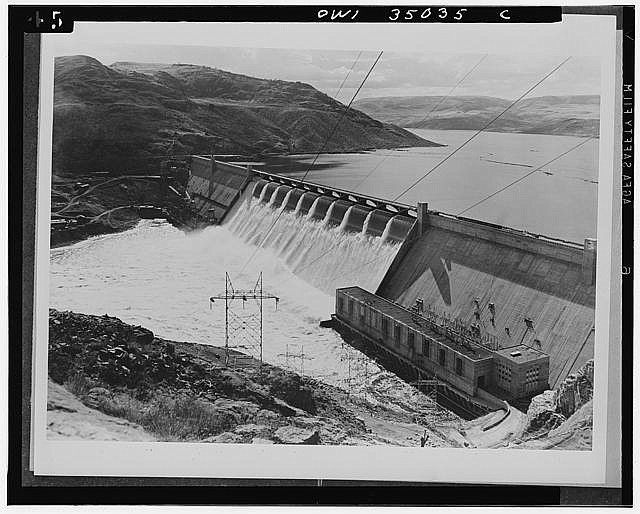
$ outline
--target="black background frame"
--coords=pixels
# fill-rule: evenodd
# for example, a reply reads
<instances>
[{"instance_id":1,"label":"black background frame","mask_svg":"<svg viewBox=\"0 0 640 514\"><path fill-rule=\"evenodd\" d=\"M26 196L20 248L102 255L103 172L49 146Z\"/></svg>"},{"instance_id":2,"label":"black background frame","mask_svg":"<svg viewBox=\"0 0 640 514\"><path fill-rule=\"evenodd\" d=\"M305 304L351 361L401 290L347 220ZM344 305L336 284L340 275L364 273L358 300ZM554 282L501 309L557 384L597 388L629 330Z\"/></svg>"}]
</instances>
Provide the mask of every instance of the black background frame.
<instances>
[{"instance_id":1,"label":"black background frame","mask_svg":"<svg viewBox=\"0 0 640 514\"><path fill-rule=\"evenodd\" d=\"M632 361L633 201L623 204L623 310L622 379L622 485L620 489L579 487L475 485L369 481L153 478L36 476L29 470L31 365L35 248L35 222L40 46L40 32L53 32L51 23L34 24L34 14L38 10L43 23L54 9L61 12L64 22L55 32L72 31L74 21L190 21L317 22L318 9L349 8L345 6L262 6L206 7L52 6L9 6L9 164L8 169L9 227L9 420L7 498L8 504L97 504L326 505L548 505L632 505ZM623 31L623 83L634 85L634 6L563 7L467 6L464 23L505 23L498 14L508 7L513 18L507 23L534 22L546 23L560 21L562 14L611 14L617 16L617 29ZM342 20L335 23L388 22L389 8L409 9L417 6L360 6L362 14L357 21ZM622 169L626 176L633 178L633 166ZM626 150L626 162L633 162L634 154ZM622 121L633 120L633 113L625 113ZM626 199L633 200L632 186ZM446 5L448 9L464 7Z\"/></svg>"}]
</instances>

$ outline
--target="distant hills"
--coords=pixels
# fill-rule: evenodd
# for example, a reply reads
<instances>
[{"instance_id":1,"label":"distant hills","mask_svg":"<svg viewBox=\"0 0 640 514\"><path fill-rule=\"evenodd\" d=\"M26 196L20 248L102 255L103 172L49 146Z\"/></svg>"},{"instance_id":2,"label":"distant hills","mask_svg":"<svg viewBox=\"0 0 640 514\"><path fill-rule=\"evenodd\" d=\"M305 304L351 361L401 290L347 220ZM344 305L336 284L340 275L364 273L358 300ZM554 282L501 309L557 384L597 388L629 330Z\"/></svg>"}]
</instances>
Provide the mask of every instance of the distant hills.
<instances>
[{"instance_id":1,"label":"distant hills","mask_svg":"<svg viewBox=\"0 0 640 514\"><path fill-rule=\"evenodd\" d=\"M255 78L208 67L186 64L154 64L122 62L107 66L88 56L57 57L55 65L53 172L136 171L149 168L172 147L175 154L240 154L257 156L269 153L306 152L348 152L376 148L420 146L438 146L388 122L381 122L355 109L348 111L327 144L322 148L345 109L344 105L305 83Z\"/></svg>"},{"instance_id":2,"label":"distant hills","mask_svg":"<svg viewBox=\"0 0 640 514\"><path fill-rule=\"evenodd\" d=\"M480 96L454 96L446 98L439 96L413 96L409 97L380 97L357 100L353 105L358 109L379 120L407 128L479 130L509 105L511 101L500 98ZM581 95L579 96L546 96L524 99L519 102L489 127L488 131L501 132L585 136L599 136L599 95ZM437 105L435 111L430 112Z\"/></svg>"}]
</instances>

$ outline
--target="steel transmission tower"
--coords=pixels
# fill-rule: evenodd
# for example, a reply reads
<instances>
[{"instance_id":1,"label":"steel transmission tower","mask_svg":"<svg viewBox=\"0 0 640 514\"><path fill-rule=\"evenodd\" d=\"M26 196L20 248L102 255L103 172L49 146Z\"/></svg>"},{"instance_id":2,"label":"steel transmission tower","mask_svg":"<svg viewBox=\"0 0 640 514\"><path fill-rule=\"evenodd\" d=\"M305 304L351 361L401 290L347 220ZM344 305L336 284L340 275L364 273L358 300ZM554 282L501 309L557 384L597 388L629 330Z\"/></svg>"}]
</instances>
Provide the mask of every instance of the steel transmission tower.
<instances>
[{"instance_id":1,"label":"steel transmission tower","mask_svg":"<svg viewBox=\"0 0 640 514\"><path fill-rule=\"evenodd\" d=\"M265 300L275 299L276 310L280 297L264 292L263 287L263 275L261 271L253 289L235 289L227 272L225 275L225 291L210 298L210 305L217 300L224 300L225 306L225 366L229 364L229 348L252 349L258 349L260 362L263 363L263 305ZM253 299L257 305L257 312L245 310L245 304ZM236 301L242 301L242 311L238 313Z\"/></svg>"}]
</instances>

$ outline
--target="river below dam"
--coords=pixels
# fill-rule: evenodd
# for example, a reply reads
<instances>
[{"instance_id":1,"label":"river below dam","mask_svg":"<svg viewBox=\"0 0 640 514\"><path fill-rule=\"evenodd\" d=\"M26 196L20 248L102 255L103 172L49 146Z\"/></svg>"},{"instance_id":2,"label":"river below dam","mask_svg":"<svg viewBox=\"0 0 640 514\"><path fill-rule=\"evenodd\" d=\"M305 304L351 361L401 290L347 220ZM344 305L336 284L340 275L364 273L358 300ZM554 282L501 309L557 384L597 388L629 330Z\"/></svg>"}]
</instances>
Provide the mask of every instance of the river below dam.
<instances>
[{"instance_id":1,"label":"river below dam","mask_svg":"<svg viewBox=\"0 0 640 514\"><path fill-rule=\"evenodd\" d=\"M410 412L444 412L406 383L345 343L336 332L318 325L334 311L335 286L362 282L373 288L397 250L397 246L355 234L340 233L338 228L328 229L301 219L293 220L287 212L278 219L271 238L256 253L258 233L276 219L276 210L254 201L252 205L241 206L227 224L186 234L162 220L145 220L126 232L99 236L71 245L50 250L50 307L96 315L109 314L129 323L145 326L166 339L224 346L225 322L225 301L208 302L210 297L225 291L225 272L229 273L234 289L252 289L262 271L264 290L280 298L276 309L273 300L264 300L264 360L337 386L374 404L379 402ZM259 356L259 347L252 346L250 317L258 313L255 301L237 301L233 305L232 340L241 352ZM378 260L375 267L365 265L374 258Z\"/></svg>"},{"instance_id":2,"label":"river below dam","mask_svg":"<svg viewBox=\"0 0 640 514\"><path fill-rule=\"evenodd\" d=\"M487 201L465 212L463 216L581 243L586 237L596 237L598 162L598 138L588 142ZM562 154L585 139L581 137L483 132L397 201L409 204L424 201L429 202L429 208L450 214L458 214L482 199ZM476 133L463 130L424 130L412 129L414 133L424 138L448 146L427 148L412 148L341 154L321 154L313 164L315 155L300 155L269 159L256 168L300 178L310 168L305 180L387 199L393 199Z\"/></svg>"}]
</instances>

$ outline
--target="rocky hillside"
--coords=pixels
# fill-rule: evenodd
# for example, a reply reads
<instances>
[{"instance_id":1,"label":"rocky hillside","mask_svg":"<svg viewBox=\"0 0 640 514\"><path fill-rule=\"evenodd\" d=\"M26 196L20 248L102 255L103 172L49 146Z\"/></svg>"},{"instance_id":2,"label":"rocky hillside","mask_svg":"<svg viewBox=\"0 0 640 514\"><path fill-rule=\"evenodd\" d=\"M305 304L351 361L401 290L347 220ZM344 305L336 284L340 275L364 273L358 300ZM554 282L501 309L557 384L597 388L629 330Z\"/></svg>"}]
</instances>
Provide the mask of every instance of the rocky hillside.
<instances>
[{"instance_id":1,"label":"rocky hillside","mask_svg":"<svg viewBox=\"0 0 640 514\"><path fill-rule=\"evenodd\" d=\"M145 328L126 324L116 318L50 310L48 359L50 381L48 418L49 438L190 441L222 443L380 445L418 446L426 429L429 433L429 445L444 447L454 445L439 432L429 428L430 423L417 422L416 415L422 419L429 416L428 410L418 413L347 396L343 390L252 359L234 351L228 368L224 363L224 349L212 346L162 340ZM431 412L440 419L439 407Z\"/></svg>"},{"instance_id":2,"label":"rocky hillside","mask_svg":"<svg viewBox=\"0 0 640 514\"><path fill-rule=\"evenodd\" d=\"M535 397L526 413L498 411L468 422L444 410L416 391L406 404L377 400L373 390L369 399L347 395L344 390L258 361L233 351L229 367L224 364L224 348L161 339L145 328L126 324L116 318L52 310L49 319L49 344L48 437L70 439L187 441L225 443L419 446L424 435L428 447L455 447L590 450L592 441L593 399L593 361L588 361L579 372L568 377L560 386Z\"/></svg>"},{"instance_id":3,"label":"rocky hillside","mask_svg":"<svg viewBox=\"0 0 640 514\"><path fill-rule=\"evenodd\" d=\"M518 439L512 442L510 446L519 448L538 449L590 450L592 442L593 418L593 402L594 360L589 360L577 373L569 375L555 390L549 390L533 398L528 410Z\"/></svg>"},{"instance_id":4,"label":"rocky hillside","mask_svg":"<svg viewBox=\"0 0 640 514\"><path fill-rule=\"evenodd\" d=\"M320 151L346 107L306 83L254 78L207 67L185 64L157 64L117 63L109 67L88 56L68 56L56 58L55 70L53 157L53 173L99 171L127 172L154 168L153 159L165 155L171 146L174 154L208 153L256 155L291 152L299 153ZM357 110L350 109L323 150L329 152L345 152L379 148L435 145L393 125L380 122Z\"/></svg>"},{"instance_id":5,"label":"rocky hillside","mask_svg":"<svg viewBox=\"0 0 640 514\"><path fill-rule=\"evenodd\" d=\"M49 380L48 385L47 414L47 438L52 439L66 439L112 441L156 441L155 437L136 424L121 418L107 415L84 404L62 385Z\"/></svg>"},{"instance_id":6,"label":"rocky hillside","mask_svg":"<svg viewBox=\"0 0 640 514\"><path fill-rule=\"evenodd\" d=\"M456 96L445 98L438 96L419 96L417 97L386 97L362 99L354 102L354 106L377 119L409 128L455 130L479 130L511 104L511 101L499 98L478 96ZM584 136L597 136L599 132L599 95L584 95L582 96L546 96L523 99L489 127L487 131L500 132Z\"/></svg>"}]
</instances>

